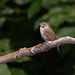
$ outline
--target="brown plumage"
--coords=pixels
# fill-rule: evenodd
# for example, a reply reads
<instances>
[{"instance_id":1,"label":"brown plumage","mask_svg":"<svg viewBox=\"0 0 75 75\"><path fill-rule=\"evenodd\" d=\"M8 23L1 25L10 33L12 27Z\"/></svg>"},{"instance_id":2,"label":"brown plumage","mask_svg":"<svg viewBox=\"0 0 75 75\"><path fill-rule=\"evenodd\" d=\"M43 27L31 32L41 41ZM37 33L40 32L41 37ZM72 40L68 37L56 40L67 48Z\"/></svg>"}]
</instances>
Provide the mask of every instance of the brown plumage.
<instances>
[{"instance_id":1,"label":"brown plumage","mask_svg":"<svg viewBox=\"0 0 75 75\"><path fill-rule=\"evenodd\" d=\"M52 41L56 40L56 36L54 32L51 28L46 22L42 22L41 24L40 22L40 31L42 38L46 41ZM57 47L58 51L59 51L58 45Z\"/></svg>"}]
</instances>

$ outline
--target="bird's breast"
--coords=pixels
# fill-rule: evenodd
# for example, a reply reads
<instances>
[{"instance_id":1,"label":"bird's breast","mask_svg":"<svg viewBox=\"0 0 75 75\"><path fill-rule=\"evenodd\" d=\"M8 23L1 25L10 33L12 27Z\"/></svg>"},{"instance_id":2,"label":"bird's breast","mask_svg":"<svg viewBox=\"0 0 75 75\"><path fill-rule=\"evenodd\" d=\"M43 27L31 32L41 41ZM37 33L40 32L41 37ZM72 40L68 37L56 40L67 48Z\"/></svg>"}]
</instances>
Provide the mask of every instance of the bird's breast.
<instances>
[{"instance_id":1,"label":"bird's breast","mask_svg":"<svg viewBox=\"0 0 75 75\"><path fill-rule=\"evenodd\" d=\"M41 29L40 27L40 32L42 37L45 41L49 41L48 37L45 35L45 29Z\"/></svg>"}]
</instances>

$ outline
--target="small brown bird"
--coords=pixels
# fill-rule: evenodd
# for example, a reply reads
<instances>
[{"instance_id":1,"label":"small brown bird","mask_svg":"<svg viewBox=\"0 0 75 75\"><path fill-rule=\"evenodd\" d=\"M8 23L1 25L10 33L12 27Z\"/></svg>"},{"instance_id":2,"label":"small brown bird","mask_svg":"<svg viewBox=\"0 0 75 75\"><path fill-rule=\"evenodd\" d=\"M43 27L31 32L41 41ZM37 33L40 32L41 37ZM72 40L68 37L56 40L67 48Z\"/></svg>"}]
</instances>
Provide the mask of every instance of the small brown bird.
<instances>
[{"instance_id":1,"label":"small brown bird","mask_svg":"<svg viewBox=\"0 0 75 75\"><path fill-rule=\"evenodd\" d=\"M42 38L46 41L52 41L56 40L56 36L54 32L51 28L46 22L42 22L41 24L40 22L40 31ZM58 53L59 51L59 47L57 45Z\"/></svg>"}]
</instances>

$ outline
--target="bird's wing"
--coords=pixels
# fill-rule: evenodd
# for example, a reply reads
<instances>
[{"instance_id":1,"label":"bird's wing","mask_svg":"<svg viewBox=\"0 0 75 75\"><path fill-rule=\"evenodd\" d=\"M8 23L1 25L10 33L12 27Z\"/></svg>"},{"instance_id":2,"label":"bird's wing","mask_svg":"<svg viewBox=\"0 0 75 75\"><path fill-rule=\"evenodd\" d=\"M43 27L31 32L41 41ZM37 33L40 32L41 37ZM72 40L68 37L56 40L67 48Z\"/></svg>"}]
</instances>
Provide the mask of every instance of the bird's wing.
<instances>
[{"instance_id":1,"label":"bird's wing","mask_svg":"<svg viewBox=\"0 0 75 75\"><path fill-rule=\"evenodd\" d=\"M50 41L56 40L56 36L53 30L50 28L50 30L47 30L46 28L45 32L45 36L47 36Z\"/></svg>"}]
</instances>

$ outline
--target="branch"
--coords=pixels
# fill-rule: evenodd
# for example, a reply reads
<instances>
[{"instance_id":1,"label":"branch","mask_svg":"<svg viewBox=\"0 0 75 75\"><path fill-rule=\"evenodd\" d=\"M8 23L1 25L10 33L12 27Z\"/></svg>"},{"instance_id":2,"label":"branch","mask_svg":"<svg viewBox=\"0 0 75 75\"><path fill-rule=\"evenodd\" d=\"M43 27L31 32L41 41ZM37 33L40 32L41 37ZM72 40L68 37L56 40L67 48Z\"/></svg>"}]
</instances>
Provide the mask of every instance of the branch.
<instances>
[{"instance_id":1,"label":"branch","mask_svg":"<svg viewBox=\"0 0 75 75\"><path fill-rule=\"evenodd\" d=\"M11 53L8 54L3 56L0 56L0 64L3 63L5 63L10 62L23 57L26 56L32 56L36 54L41 52L45 52L51 49L52 48L57 47L59 44L59 46L63 44L75 44L75 38L74 38L67 36L62 38L61 38L54 41L50 41L42 43L32 47L28 48L20 48L18 51Z\"/></svg>"}]
</instances>

